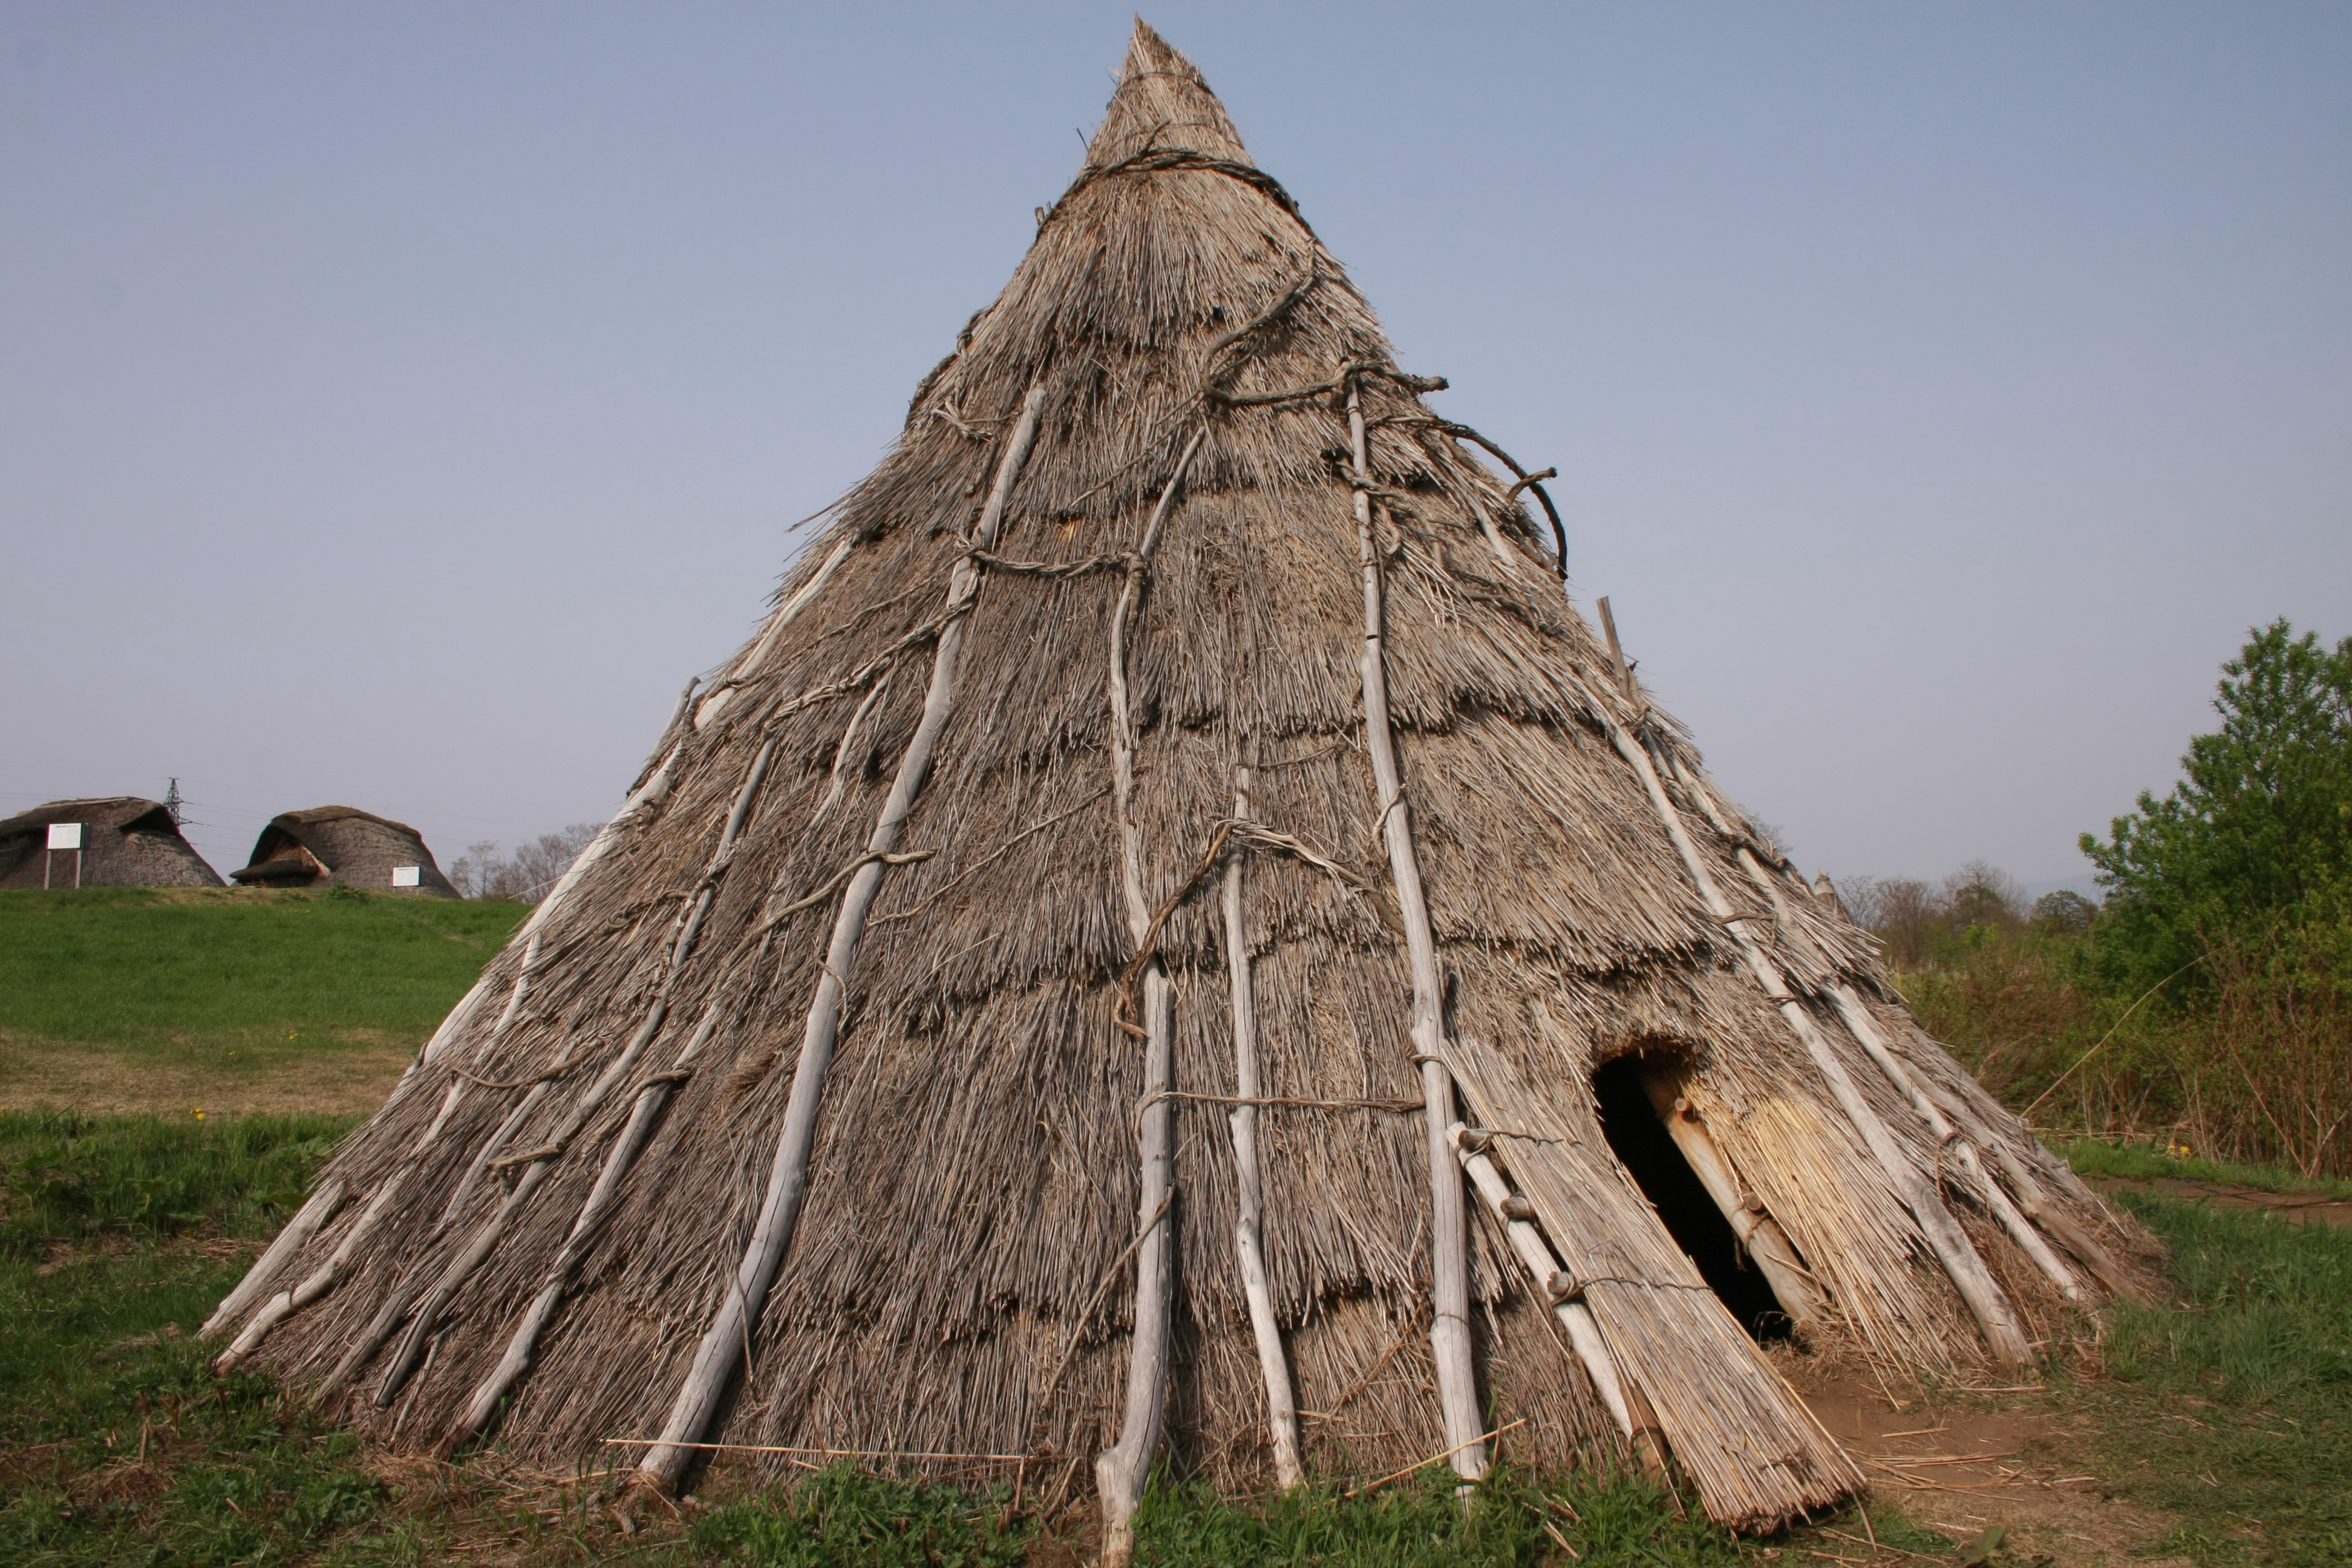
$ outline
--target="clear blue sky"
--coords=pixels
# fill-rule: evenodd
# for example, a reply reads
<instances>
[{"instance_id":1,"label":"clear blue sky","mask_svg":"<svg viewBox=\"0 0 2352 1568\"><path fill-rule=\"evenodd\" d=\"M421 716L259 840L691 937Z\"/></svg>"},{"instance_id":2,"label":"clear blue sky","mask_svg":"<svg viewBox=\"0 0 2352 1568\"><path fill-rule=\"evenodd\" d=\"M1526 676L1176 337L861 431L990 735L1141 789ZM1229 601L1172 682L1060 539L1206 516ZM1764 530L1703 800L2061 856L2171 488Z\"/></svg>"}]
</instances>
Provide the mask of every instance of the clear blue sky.
<instances>
[{"instance_id":1,"label":"clear blue sky","mask_svg":"<svg viewBox=\"0 0 2352 1568\"><path fill-rule=\"evenodd\" d=\"M0 34L0 808L69 794L158 793L178 773L215 864L233 868L271 812L339 801L415 822L442 856L608 813L687 679L736 647L799 539L785 531L859 478L895 434L912 387L1002 283L1078 163L1130 26L1121 6L8 4ZM1783 830L1806 868L1935 875L1980 855L2031 880L2078 875L2074 837L2162 786L2248 626L2283 614L2332 639L2352 631L2352 8L2340 5L1178 5L1149 15L1209 76L1249 142L1378 304L1407 367L1454 380L1438 403L1537 465L1558 464L1579 597L1611 594L1632 651L1732 791Z\"/></svg>"}]
</instances>

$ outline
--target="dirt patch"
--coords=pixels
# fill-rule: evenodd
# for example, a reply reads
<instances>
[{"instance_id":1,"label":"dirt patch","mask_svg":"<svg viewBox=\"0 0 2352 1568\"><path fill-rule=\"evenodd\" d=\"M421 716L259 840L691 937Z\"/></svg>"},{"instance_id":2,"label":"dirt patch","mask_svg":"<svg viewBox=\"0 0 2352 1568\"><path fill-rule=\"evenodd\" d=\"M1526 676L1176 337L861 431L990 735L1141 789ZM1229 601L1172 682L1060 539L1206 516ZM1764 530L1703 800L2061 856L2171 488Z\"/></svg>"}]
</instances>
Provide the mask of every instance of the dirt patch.
<instances>
[{"instance_id":1,"label":"dirt patch","mask_svg":"<svg viewBox=\"0 0 2352 1568\"><path fill-rule=\"evenodd\" d=\"M2136 1179L2116 1177L2093 1179L2090 1184L2103 1192L2128 1191L2221 1208L2269 1212L2291 1223L2352 1226L2352 1203L2313 1193L2273 1193L2253 1188L2179 1178Z\"/></svg>"},{"instance_id":2,"label":"dirt patch","mask_svg":"<svg viewBox=\"0 0 2352 1568\"><path fill-rule=\"evenodd\" d=\"M2058 1568L2186 1568L2187 1560L2140 1555L2172 1526L2168 1518L2116 1497L2111 1479L2088 1458L2096 1434L2089 1420L2060 1413L2040 1391L1960 1394L1942 1399L1909 1398L1898 1409L1875 1385L1839 1379L1800 1390L1817 1418L1864 1470L1875 1496L1960 1547L1975 1543L1990 1525L2006 1531L2005 1552L2016 1562L2045 1558Z\"/></svg>"},{"instance_id":3,"label":"dirt patch","mask_svg":"<svg viewBox=\"0 0 2352 1568\"><path fill-rule=\"evenodd\" d=\"M178 1116L262 1113L358 1116L375 1111L415 1056L415 1044L405 1040L362 1037L338 1040L330 1047L299 1052L278 1051L241 1059L212 1051L187 1051L182 1060L155 1051L88 1044L62 1044L0 1032L0 1109L70 1110L102 1114L151 1113Z\"/></svg>"}]
</instances>

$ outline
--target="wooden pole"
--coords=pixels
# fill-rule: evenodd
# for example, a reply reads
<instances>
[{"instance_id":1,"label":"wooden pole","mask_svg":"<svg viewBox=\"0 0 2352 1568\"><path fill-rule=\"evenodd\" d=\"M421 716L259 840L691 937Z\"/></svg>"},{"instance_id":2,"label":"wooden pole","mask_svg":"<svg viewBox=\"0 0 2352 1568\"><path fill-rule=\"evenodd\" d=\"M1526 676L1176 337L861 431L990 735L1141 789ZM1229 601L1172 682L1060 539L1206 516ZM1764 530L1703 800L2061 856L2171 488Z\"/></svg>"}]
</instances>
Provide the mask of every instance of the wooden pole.
<instances>
[{"instance_id":1,"label":"wooden pole","mask_svg":"<svg viewBox=\"0 0 2352 1568\"><path fill-rule=\"evenodd\" d=\"M1516 1216L1510 1187L1484 1148L1475 1145L1459 1121L1447 1128L1446 1141L1479 1195L1505 1228L1507 1241L1528 1273L1537 1299L1546 1302L1569 1337L1570 1345L1622 1436L1652 1475L1663 1475L1665 1444L1648 1403L1625 1379L1589 1308L1574 1295L1576 1288L1537 1224Z\"/></svg>"},{"instance_id":2,"label":"wooden pole","mask_svg":"<svg viewBox=\"0 0 2352 1568\"><path fill-rule=\"evenodd\" d=\"M1347 405L1353 458L1352 489L1361 571L1365 626L1360 668L1367 744L1372 762L1384 836L1406 941L1412 984L1412 1038L1422 1072L1427 1124L1427 1157L1432 1191L1433 1346L1443 1425L1454 1469L1466 1481L1477 1480L1486 1469L1469 1322L1467 1217L1462 1175L1444 1134L1454 1120L1454 1086L1444 1062L1443 984L1412 831L1410 805L1403 800L1385 684L1383 588L1381 562L1373 536L1368 439L1358 378L1349 377Z\"/></svg>"},{"instance_id":3,"label":"wooden pole","mask_svg":"<svg viewBox=\"0 0 2352 1568\"><path fill-rule=\"evenodd\" d=\"M1295 1396L1272 1300L1263 1249L1263 1187L1257 1141L1257 1106L1241 1103L1227 1116L1234 1150L1237 1188L1235 1246L1240 1273L1268 1398L1269 1433L1278 1487L1288 1491L1304 1480ZM1252 963L1244 913L1244 856L1236 853L1228 864L1223 892L1224 933L1232 1001L1237 1098L1247 1102L1262 1096L1256 1037ZM1244 823L1252 819L1252 769L1244 763L1234 767L1234 818Z\"/></svg>"},{"instance_id":4,"label":"wooden pole","mask_svg":"<svg viewBox=\"0 0 2352 1568\"><path fill-rule=\"evenodd\" d=\"M341 1178L332 1178L320 1187L294 1216L236 1287L225 1298L199 1331L199 1338L209 1338L223 1331L230 1322L268 1294L268 1288L341 1205L347 1188Z\"/></svg>"},{"instance_id":5,"label":"wooden pole","mask_svg":"<svg viewBox=\"0 0 2352 1568\"><path fill-rule=\"evenodd\" d=\"M499 1363L475 1391L452 1438L459 1442L486 1429L509 1389L530 1365L539 1340L569 1289L572 1276L600 1235L626 1177L659 1121L677 1085L689 1074L696 1058L715 1033L725 999L714 996L699 1026L667 1073L640 1089L631 1117L612 1146L594 1185L582 1207L539 1292L518 1324ZM763 957L769 942L762 941L761 952Z\"/></svg>"},{"instance_id":6,"label":"wooden pole","mask_svg":"<svg viewBox=\"0 0 2352 1568\"><path fill-rule=\"evenodd\" d=\"M2032 1365L2032 1351L2006 1298L1932 1185L1927 1182L1862 1095L1799 997L1789 989L1777 965L1768 957L1708 872L1664 788L1646 750L1621 727L1604 719L1612 743L1636 773L1708 910L1733 939L1751 976L1774 1004L1902 1201L1911 1210L1924 1237L1978 1322L1997 1360L2013 1368Z\"/></svg>"},{"instance_id":7,"label":"wooden pole","mask_svg":"<svg viewBox=\"0 0 2352 1568\"><path fill-rule=\"evenodd\" d=\"M1146 1044L1139 1138L1141 1172L1135 1314L1121 1428L1117 1441L1096 1459L1097 1482L1105 1517L1104 1568L1121 1568L1132 1556L1131 1514L1141 1500L1163 1426L1172 1327L1173 1101L1170 1099L1174 1018L1172 984L1156 955L1145 968L1143 1006ZM1132 559L1111 621L1109 663L1114 821L1118 838L1121 887L1131 938L1139 952L1151 936L1151 912L1143 882L1141 836L1132 814L1136 746L1127 664L1128 627L1171 509L1204 434L1195 432L1182 450Z\"/></svg>"},{"instance_id":8,"label":"wooden pole","mask_svg":"<svg viewBox=\"0 0 2352 1568\"><path fill-rule=\"evenodd\" d=\"M929 773L936 743L951 710L967 610L979 586L981 566L967 557L954 567L923 710L866 846L869 857L846 883L812 1001L775 1153L751 1240L711 1318L656 1444L642 1455L636 1474L643 1484L666 1489L683 1472L724 1395L793 1236L804 1194L824 1082L838 1037L847 975L854 968L866 924L887 867L881 857L891 852ZM976 528L974 543L982 550L993 546L1011 490L1036 434L1045 395L1041 386L1028 393Z\"/></svg>"},{"instance_id":9,"label":"wooden pole","mask_svg":"<svg viewBox=\"0 0 2352 1568\"><path fill-rule=\"evenodd\" d=\"M527 1167L493 1215L434 1281L387 1364L375 1396L378 1406L388 1406L424 1352L442 1313L474 1270L489 1256L612 1092L631 1075L666 1021L673 993L692 953L778 744L772 738L761 745L740 786L695 901L681 920L665 965L661 984L646 1016L621 1053L604 1068L543 1144L522 1154L500 1157L499 1165ZM405 1289L393 1292L369 1331L352 1344L340 1364L320 1385L320 1394L331 1391L366 1363L407 1308ZM443 1223L453 1223L458 1216L453 1208ZM533 1093L547 1089L551 1080L542 1079Z\"/></svg>"},{"instance_id":10,"label":"wooden pole","mask_svg":"<svg viewBox=\"0 0 2352 1568\"><path fill-rule=\"evenodd\" d=\"M1827 1316L1827 1294L1819 1279L1811 1274L1781 1226L1752 1194L1742 1191L1736 1172L1685 1096L1678 1074L1660 1068L1643 1070L1641 1079L1659 1119L1768 1284L1799 1333L1810 1335L1818 1330Z\"/></svg>"}]
</instances>

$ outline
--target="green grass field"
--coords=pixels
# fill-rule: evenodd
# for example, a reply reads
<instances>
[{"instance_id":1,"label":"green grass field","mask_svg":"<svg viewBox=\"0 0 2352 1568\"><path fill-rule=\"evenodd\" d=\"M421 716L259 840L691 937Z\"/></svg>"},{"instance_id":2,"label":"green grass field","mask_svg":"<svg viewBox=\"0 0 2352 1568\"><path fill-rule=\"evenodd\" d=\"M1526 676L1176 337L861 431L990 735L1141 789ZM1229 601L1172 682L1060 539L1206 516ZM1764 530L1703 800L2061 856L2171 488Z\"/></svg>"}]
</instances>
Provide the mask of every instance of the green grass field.
<instances>
[{"instance_id":1,"label":"green grass field","mask_svg":"<svg viewBox=\"0 0 2352 1568\"><path fill-rule=\"evenodd\" d=\"M619 1530L595 1481L517 1475L494 1453L446 1466L370 1453L250 1374L214 1380L192 1333L295 1204L338 1138L364 1114L526 912L518 906L236 892L166 893L0 894L0 1105L81 1108L0 1110L0 1563L38 1565L271 1563L722 1563L1068 1568L1084 1559L1082 1514L1040 1521L1013 1500L840 1468L773 1489L722 1469L701 1484L706 1506ZM1913 1405L1900 1424L1939 1429L1991 1412L2042 1475L2096 1478L2095 1492L2045 1489L2062 1510L2014 1520L2067 1563L2147 1561L2294 1568L2352 1560L2352 1231L2187 1201L2158 1189L2118 1197L2173 1247L2176 1299L2159 1307L2112 1307L2094 1350L2057 1371L2046 1391ZM1968 1562L1969 1524L2017 1501L2016 1489L1915 1491L1774 1542L1741 1542L1691 1518L1643 1482L1589 1475L1538 1475L1502 1467L1466 1515L1434 1472L1348 1499L1328 1489L1254 1508L1163 1481L1139 1517L1139 1561L1158 1564L1619 1564L1646 1568ZM2172 1160L2152 1150L2076 1143L2062 1149L2087 1176L2309 1192L2287 1173ZM2012 1551L1981 1555L1994 1568L2034 1568L2012 1533ZM2116 1555L2065 1555L2074 1538Z\"/></svg>"},{"instance_id":2,"label":"green grass field","mask_svg":"<svg viewBox=\"0 0 2352 1568\"><path fill-rule=\"evenodd\" d=\"M352 1115L373 1109L413 1054L528 913L526 906L410 898L216 889L89 889L0 893L0 1106L171 1112L315 1110Z\"/></svg>"},{"instance_id":3,"label":"green grass field","mask_svg":"<svg viewBox=\"0 0 2352 1568\"><path fill-rule=\"evenodd\" d=\"M384 1460L320 1423L257 1376L212 1379L191 1334L292 1204L348 1121L314 1118L185 1119L0 1113L0 1563L53 1568L121 1563L400 1564L460 1561L538 1565L607 1562L1009 1568L1076 1563L1076 1543L993 1497L838 1469L761 1491L722 1474L703 1484L710 1507L621 1533L589 1486L520 1485L490 1458L453 1467ZM2099 1360L2027 1401L2076 1431L2060 1464L2096 1468L2105 1488L2161 1514L2167 1531L2137 1552L2163 1562L2314 1568L2352 1556L2352 1232L2131 1194L2126 1200L2174 1247L2177 1300L2161 1307L2113 1309ZM1139 1561L1158 1564L1607 1564L1645 1568L1726 1568L1738 1563L1967 1562L1961 1546L1884 1506L1773 1542L1743 1542L1677 1513L1669 1500L1638 1482L1502 1469L1466 1516L1433 1475L1349 1500L1326 1490L1255 1509L1163 1484L1141 1515ZM1991 1554L1995 1568L2032 1568L2033 1557Z\"/></svg>"}]
</instances>

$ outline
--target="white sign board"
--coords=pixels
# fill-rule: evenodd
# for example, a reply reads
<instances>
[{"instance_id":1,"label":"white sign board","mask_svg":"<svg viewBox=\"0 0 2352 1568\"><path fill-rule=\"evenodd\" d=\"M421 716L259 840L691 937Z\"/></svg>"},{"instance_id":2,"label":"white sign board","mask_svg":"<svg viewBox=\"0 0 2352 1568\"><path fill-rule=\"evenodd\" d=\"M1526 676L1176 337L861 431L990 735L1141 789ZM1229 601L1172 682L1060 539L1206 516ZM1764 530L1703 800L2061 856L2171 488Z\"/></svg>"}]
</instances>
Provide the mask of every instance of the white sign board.
<instances>
[{"instance_id":1,"label":"white sign board","mask_svg":"<svg viewBox=\"0 0 2352 1568\"><path fill-rule=\"evenodd\" d=\"M47 827L47 848L51 850L79 850L82 848L84 825L79 823L52 823Z\"/></svg>"},{"instance_id":2,"label":"white sign board","mask_svg":"<svg viewBox=\"0 0 2352 1568\"><path fill-rule=\"evenodd\" d=\"M417 888L421 886L421 866L394 866L391 875L391 885L395 888Z\"/></svg>"}]
</instances>

